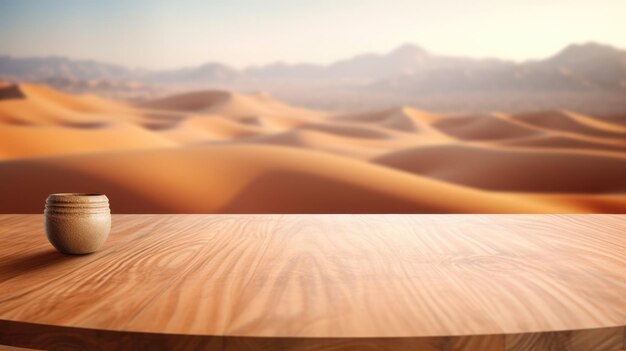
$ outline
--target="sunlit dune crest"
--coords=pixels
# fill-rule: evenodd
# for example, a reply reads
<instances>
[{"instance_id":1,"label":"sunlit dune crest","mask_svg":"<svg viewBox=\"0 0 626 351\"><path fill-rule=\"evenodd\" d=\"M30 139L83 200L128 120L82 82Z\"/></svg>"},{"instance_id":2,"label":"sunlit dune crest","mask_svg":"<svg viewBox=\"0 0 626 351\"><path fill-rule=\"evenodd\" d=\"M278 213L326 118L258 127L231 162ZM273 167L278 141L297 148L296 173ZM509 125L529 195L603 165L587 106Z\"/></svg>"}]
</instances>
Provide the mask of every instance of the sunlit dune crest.
<instances>
[{"instance_id":1,"label":"sunlit dune crest","mask_svg":"<svg viewBox=\"0 0 626 351\"><path fill-rule=\"evenodd\" d=\"M92 96L72 96L42 86L26 84L0 86L0 182L3 194L0 212L41 212L42 200L52 192L102 192L110 196L113 211L119 213L548 213L607 212L626 213L626 124L568 111L552 111L528 114L493 113L481 115L447 116L423 111L409 106L366 113L338 114L293 107L265 94L246 95L227 91L198 91L131 104L112 101Z\"/></svg>"}]
</instances>

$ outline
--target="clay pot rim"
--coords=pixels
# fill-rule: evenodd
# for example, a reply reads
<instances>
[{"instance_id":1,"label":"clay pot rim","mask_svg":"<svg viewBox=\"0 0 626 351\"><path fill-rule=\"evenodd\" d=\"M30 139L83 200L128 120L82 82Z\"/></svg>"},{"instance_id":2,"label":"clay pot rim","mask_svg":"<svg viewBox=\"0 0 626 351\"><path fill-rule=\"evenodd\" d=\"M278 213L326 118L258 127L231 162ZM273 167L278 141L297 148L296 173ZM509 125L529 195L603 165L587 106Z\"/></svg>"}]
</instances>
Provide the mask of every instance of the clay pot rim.
<instances>
[{"instance_id":1,"label":"clay pot rim","mask_svg":"<svg viewBox=\"0 0 626 351\"><path fill-rule=\"evenodd\" d=\"M108 211L104 212L104 211L100 212L88 211L63 212L53 211L46 211L45 210L44 215L48 217L65 217L69 216L73 217L80 216L90 217L99 216L111 216L111 213Z\"/></svg>"},{"instance_id":2,"label":"clay pot rim","mask_svg":"<svg viewBox=\"0 0 626 351\"><path fill-rule=\"evenodd\" d=\"M46 204L67 203L108 203L108 199L105 194L91 193L53 193L55 194L50 194L46 200Z\"/></svg>"},{"instance_id":3,"label":"clay pot rim","mask_svg":"<svg viewBox=\"0 0 626 351\"><path fill-rule=\"evenodd\" d=\"M50 196L57 196L62 197L67 196L86 197L105 196L105 194L97 193L54 193L49 195Z\"/></svg>"}]
</instances>

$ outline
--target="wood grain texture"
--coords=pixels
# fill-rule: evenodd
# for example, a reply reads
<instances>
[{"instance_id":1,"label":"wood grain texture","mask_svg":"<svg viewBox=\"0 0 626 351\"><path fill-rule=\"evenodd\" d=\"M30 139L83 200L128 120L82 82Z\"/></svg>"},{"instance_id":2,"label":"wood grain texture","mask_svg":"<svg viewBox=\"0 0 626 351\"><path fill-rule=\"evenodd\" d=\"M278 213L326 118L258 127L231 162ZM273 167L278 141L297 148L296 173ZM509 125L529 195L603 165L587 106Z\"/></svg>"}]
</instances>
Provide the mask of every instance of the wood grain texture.
<instances>
[{"instance_id":1,"label":"wood grain texture","mask_svg":"<svg viewBox=\"0 0 626 351\"><path fill-rule=\"evenodd\" d=\"M531 350L540 351L557 350L561 351L578 350L616 350L622 348L625 328L621 327L613 328L554 332L511 335L506 336L506 350Z\"/></svg>"},{"instance_id":2,"label":"wood grain texture","mask_svg":"<svg viewBox=\"0 0 626 351\"><path fill-rule=\"evenodd\" d=\"M43 234L42 215L1 215L0 226L0 343L32 348L81 343L113 349L122 344L154 348L265 350L285 349L336 350L358 349L421 350L616 350L624 347L624 327L626 323L626 216L603 215L114 215L111 237L100 251L87 256L65 256L53 250Z\"/></svg>"},{"instance_id":3,"label":"wood grain texture","mask_svg":"<svg viewBox=\"0 0 626 351\"><path fill-rule=\"evenodd\" d=\"M35 349L30 349L19 347L4 345L0 345L0 351L26 351L33 350Z\"/></svg>"}]
</instances>

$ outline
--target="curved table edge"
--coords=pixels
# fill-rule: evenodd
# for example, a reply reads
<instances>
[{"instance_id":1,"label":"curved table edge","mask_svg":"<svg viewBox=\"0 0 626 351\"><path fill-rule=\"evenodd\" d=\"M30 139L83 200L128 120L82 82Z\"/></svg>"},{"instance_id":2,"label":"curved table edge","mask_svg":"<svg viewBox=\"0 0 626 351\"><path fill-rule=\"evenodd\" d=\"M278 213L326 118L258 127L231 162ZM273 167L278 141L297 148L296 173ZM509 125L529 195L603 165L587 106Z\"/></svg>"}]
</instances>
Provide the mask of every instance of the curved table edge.
<instances>
[{"instance_id":1,"label":"curved table edge","mask_svg":"<svg viewBox=\"0 0 626 351\"><path fill-rule=\"evenodd\" d=\"M603 350L611 350L626 349L626 326L573 330L512 334L410 337L274 337L228 336L160 333L108 330L60 326L5 320L0 320L0 344L19 347L52 349L74 347L92 350L140 349L161 350L304 350L339 350L362 349L391 350L479 350L510 351L535 350L545 344L551 349L555 348L574 351L594 349Z\"/></svg>"}]
</instances>

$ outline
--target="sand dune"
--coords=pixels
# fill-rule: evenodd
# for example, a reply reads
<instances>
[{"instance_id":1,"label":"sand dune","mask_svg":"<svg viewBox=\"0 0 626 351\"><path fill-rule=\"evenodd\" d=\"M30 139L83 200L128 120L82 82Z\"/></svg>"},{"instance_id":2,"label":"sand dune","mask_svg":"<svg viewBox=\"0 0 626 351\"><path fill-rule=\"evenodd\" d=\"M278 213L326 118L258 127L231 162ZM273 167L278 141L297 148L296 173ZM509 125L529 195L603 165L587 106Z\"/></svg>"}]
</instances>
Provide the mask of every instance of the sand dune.
<instances>
[{"instance_id":1,"label":"sand dune","mask_svg":"<svg viewBox=\"0 0 626 351\"><path fill-rule=\"evenodd\" d=\"M382 212L557 212L564 209L526 198L493 194L408 174L372 164L337 156L290 148L254 145L223 145L148 151L114 153L58 158L52 160L26 160L0 163L0 184L15 183L6 193L14 202L0 204L0 212L13 211L24 212L39 211L41 198L54 191L68 190L105 192L110 196L113 210L124 212L239 212L252 213L275 212L281 213L324 212L334 213L357 212L373 213ZM43 173L46 181L38 181Z\"/></svg>"},{"instance_id":2,"label":"sand dune","mask_svg":"<svg viewBox=\"0 0 626 351\"><path fill-rule=\"evenodd\" d=\"M539 195L534 195L529 198L544 202L552 203L554 207L566 206L570 206L576 209L577 212L586 213L602 213L621 214L626 213L626 204L625 195L621 194L598 195L584 194L543 194Z\"/></svg>"},{"instance_id":3,"label":"sand dune","mask_svg":"<svg viewBox=\"0 0 626 351\"><path fill-rule=\"evenodd\" d=\"M181 144L193 144L203 142L229 140L265 134L267 132L264 128L239 122L234 120L219 116L198 116L188 118L174 128L167 130L163 130L161 134Z\"/></svg>"},{"instance_id":4,"label":"sand dune","mask_svg":"<svg viewBox=\"0 0 626 351\"><path fill-rule=\"evenodd\" d=\"M0 92L5 91L3 100L0 101L0 159L12 159L26 157L39 157L69 154L78 154L116 150L129 150L151 148L173 147L177 144L160 135L153 133L140 124L142 118L140 113L125 105L100 99L96 97L76 97L60 93L42 86L24 84L19 86L11 85L5 86Z\"/></svg>"},{"instance_id":5,"label":"sand dune","mask_svg":"<svg viewBox=\"0 0 626 351\"><path fill-rule=\"evenodd\" d=\"M512 115L508 118L529 125L538 127L549 130L554 130L575 133L594 137L609 138L614 138L622 140L626 139L626 127L566 111L551 111L547 112Z\"/></svg>"},{"instance_id":6,"label":"sand dune","mask_svg":"<svg viewBox=\"0 0 626 351\"><path fill-rule=\"evenodd\" d=\"M131 110L125 105L111 101L107 101L93 96L84 96L78 97L60 93L48 87L28 84L22 84L18 86L10 85L0 89L5 92L0 95L5 95L0 101L0 122L22 125L56 124L71 123L87 123L97 121L107 121L118 120L114 116L123 113L132 116ZM9 94L17 94L11 98Z\"/></svg>"},{"instance_id":7,"label":"sand dune","mask_svg":"<svg viewBox=\"0 0 626 351\"><path fill-rule=\"evenodd\" d=\"M364 159L370 159L393 151L417 146L446 144L456 142L452 139L427 126L418 131L412 128L410 134L405 133L381 126L375 126L359 123L331 122L321 122L319 123L307 123L296 127L284 132L267 134L247 140L246 142L276 144L317 150Z\"/></svg>"},{"instance_id":8,"label":"sand dune","mask_svg":"<svg viewBox=\"0 0 626 351\"><path fill-rule=\"evenodd\" d=\"M274 99L268 95L263 93L252 95L246 95L223 91L201 91L171 96L143 102L137 106L150 109L192 112L201 112L218 114L229 117L252 117L262 115L285 116L296 116L301 118L305 118L309 116L318 116L323 115L322 113L304 109L292 107Z\"/></svg>"},{"instance_id":9,"label":"sand dune","mask_svg":"<svg viewBox=\"0 0 626 351\"><path fill-rule=\"evenodd\" d=\"M519 149L500 149L463 145L447 145L442 146L415 148L391 153L375 159L374 162L406 171L464 185L488 190L501 191L569 193L626 193L626 155L617 155L609 153L582 154L575 152L557 152L545 150Z\"/></svg>"},{"instance_id":10,"label":"sand dune","mask_svg":"<svg viewBox=\"0 0 626 351\"><path fill-rule=\"evenodd\" d=\"M92 96L72 96L33 84L0 84L0 182L2 189L0 212L41 212L43 200L51 192L104 192L110 196L113 213L428 213L626 212L626 127L619 118L601 119L568 112L553 112L518 115L499 114L469 116L443 116L407 107L365 113L336 115L289 106L265 94L247 95L224 91L193 92L132 104L111 101Z\"/></svg>"},{"instance_id":11,"label":"sand dune","mask_svg":"<svg viewBox=\"0 0 626 351\"><path fill-rule=\"evenodd\" d=\"M361 124L368 124L375 127L381 127L385 129L390 129L405 132L413 132L420 131L424 129L431 129L427 126L441 118L440 116L408 107L375 112L349 115L339 115L334 118L335 121L346 122L357 122Z\"/></svg>"},{"instance_id":12,"label":"sand dune","mask_svg":"<svg viewBox=\"0 0 626 351\"><path fill-rule=\"evenodd\" d=\"M0 100L21 99L25 98L24 94L18 85L13 85L8 83L2 82L0 82Z\"/></svg>"},{"instance_id":13,"label":"sand dune","mask_svg":"<svg viewBox=\"0 0 626 351\"><path fill-rule=\"evenodd\" d=\"M388 145L381 143L376 143L370 139L364 142L360 142L361 138L354 138L310 130L297 129L288 131L283 133L269 134L246 140L249 143L280 145L292 147L297 147L312 150L316 150L338 155L342 155L362 159L368 159L376 156L389 150Z\"/></svg>"},{"instance_id":14,"label":"sand dune","mask_svg":"<svg viewBox=\"0 0 626 351\"><path fill-rule=\"evenodd\" d=\"M340 115L335 118L344 121L361 122L365 122L377 124L383 123L392 116L402 115L413 120L426 123L432 123L443 118L436 114L435 114L405 106L400 108L386 110L367 113Z\"/></svg>"},{"instance_id":15,"label":"sand dune","mask_svg":"<svg viewBox=\"0 0 626 351\"><path fill-rule=\"evenodd\" d=\"M571 126L576 119L582 121L588 128L582 127L576 130L582 133L573 133L574 128L558 128L554 129L529 123L520 122L518 118L503 114L495 113L491 115L473 116L466 116L436 120L433 126L442 132L456 138L466 141L479 141L495 143L495 147L508 146L557 149L577 149L582 151L591 150L610 151L620 153L626 152L626 134L621 138L612 138L617 133L621 133L622 128L614 123L602 121L583 116L572 114L572 119L567 115L555 114L561 118L560 123ZM611 138L598 136L598 133L589 132L589 128L597 128L611 132ZM553 112L548 112L548 120L553 119L553 121L544 121L537 117L538 122L554 123L555 116Z\"/></svg>"},{"instance_id":16,"label":"sand dune","mask_svg":"<svg viewBox=\"0 0 626 351\"><path fill-rule=\"evenodd\" d=\"M157 148L177 147L176 143L162 136L150 132L133 124L121 124L87 127L47 126L30 127L6 125L0 124L0 160L73 154L79 154L117 150L129 150Z\"/></svg>"},{"instance_id":17,"label":"sand dune","mask_svg":"<svg viewBox=\"0 0 626 351\"><path fill-rule=\"evenodd\" d=\"M513 123L503 119L496 115L489 115L485 116L470 116L442 119L434 123L433 126L443 132L453 137L465 140L498 140L533 136L539 134L540 132L524 126Z\"/></svg>"},{"instance_id":18,"label":"sand dune","mask_svg":"<svg viewBox=\"0 0 626 351\"><path fill-rule=\"evenodd\" d=\"M511 139L501 141L498 145L507 146L514 146L540 148L563 149L577 149L582 151L589 150L596 150L616 152L622 154L626 153L626 140L622 141L612 140L602 140L586 138L582 138L577 136L557 135L547 135L543 134L524 138Z\"/></svg>"}]
</instances>

